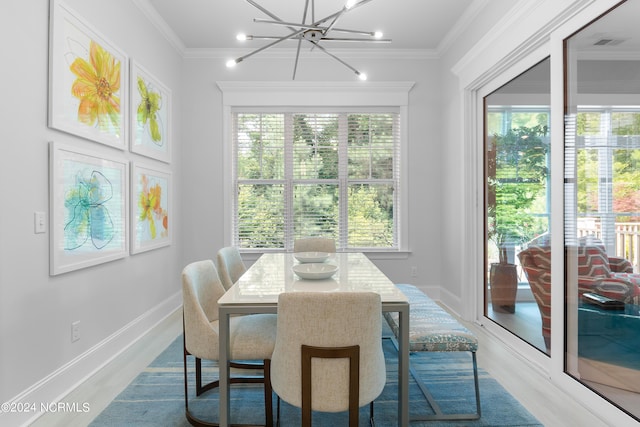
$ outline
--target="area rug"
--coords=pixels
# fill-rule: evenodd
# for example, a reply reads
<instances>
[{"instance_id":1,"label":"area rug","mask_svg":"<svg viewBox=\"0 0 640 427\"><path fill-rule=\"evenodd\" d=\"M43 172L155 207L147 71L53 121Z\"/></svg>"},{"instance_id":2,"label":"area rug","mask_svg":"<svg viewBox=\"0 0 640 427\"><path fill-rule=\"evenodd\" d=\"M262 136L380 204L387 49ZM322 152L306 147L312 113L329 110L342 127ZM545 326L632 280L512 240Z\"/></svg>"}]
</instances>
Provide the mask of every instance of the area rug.
<instances>
[{"instance_id":1,"label":"area rug","mask_svg":"<svg viewBox=\"0 0 640 427\"><path fill-rule=\"evenodd\" d=\"M189 426L184 414L184 387L182 353L182 336L179 336L91 423L91 427L116 426L152 427L165 426ZM436 353L421 352L410 354L411 363L428 387L444 413L475 413L475 403L471 357L469 353ZM462 426L542 426L539 422L494 379L483 370L479 368L479 380L482 415L479 420L467 421L410 421L410 427ZM374 403L375 424L379 427L397 426L397 350L389 339L384 339L383 344L386 360L387 378L386 385L380 397ZM257 385L233 385L231 392L231 423L264 424L263 389ZM218 391L212 390L195 399L193 369L193 360L189 357L191 402L189 407L194 415L217 422L218 402ZM410 383L410 417L433 413L412 377ZM332 414L313 412L313 427L332 427L348 425L348 412ZM281 426L300 426L300 409L281 402ZM203 362L203 373L205 382L217 377L217 365L213 362ZM369 410L367 405L360 412L360 426L367 426Z\"/></svg>"}]
</instances>

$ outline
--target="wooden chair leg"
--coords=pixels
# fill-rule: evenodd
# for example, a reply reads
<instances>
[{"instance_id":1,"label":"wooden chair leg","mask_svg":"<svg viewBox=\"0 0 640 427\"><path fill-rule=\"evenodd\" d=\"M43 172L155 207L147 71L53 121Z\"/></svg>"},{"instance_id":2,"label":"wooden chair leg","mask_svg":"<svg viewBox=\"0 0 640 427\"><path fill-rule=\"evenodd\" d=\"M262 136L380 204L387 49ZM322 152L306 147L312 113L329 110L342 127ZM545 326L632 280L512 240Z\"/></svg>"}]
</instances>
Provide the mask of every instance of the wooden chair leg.
<instances>
[{"instance_id":1,"label":"wooden chair leg","mask_svg":"<svg viewBox=\"0 0 640 427\"><path fill-rule=\"evenodd\" d=\"M311 362L312 358L349 358L349 427L358 427L359 421L359 370L360 346L337 347L333 348L301 345L301 352L302 395L302 427L312 427L312 411L311 388L312 390Z\"/></svg>"}]
</instances>

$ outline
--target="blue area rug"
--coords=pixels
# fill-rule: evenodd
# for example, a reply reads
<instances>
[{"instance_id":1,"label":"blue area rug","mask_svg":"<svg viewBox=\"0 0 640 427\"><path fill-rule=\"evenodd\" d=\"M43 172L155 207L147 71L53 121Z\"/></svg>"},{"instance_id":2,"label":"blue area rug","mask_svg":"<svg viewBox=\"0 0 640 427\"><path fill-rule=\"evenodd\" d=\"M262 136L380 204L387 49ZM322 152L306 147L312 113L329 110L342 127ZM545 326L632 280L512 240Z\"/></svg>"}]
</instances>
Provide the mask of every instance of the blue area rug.
<instances>
[{"instance_id":1,"label":"blue area rug","mask_svg":"<svg viewBox=\"0 0 640 427\"><path fill-rule=\"evenodd\" d=\"M143 371L92 423L92 427L115 426L189 426L184 414L184 389L181 335ZM471 357L469 353L433 353L422 352L410 354L411 363L428 387L444 413L475 413L475 403ZM411 427L422 426L542 426L530 413L483 370L479 369L482 416L478 421L411 421ZM393 427L397 422L397 351L390 340L385 339L383 343L387 367L387 381L383 393L374 403L375 422L377 427ZM263 388L257 385L233 385L231 393L231 422L264 424ZM218 390L212 390L195 399L194 360L189 356L191 410L196 416L217 422L218 402ZM410 416L433 413L412 377L410 387ZM334 414L313 413L313 427L327 427L344 426L348 425L348 416L346 412ZM300 409L281 402L281 423L283 427L300 425ZM217 377L217 364L203 361L203 381L209 381ZM360 426L368 426L369 408L361 408ZM274 397L274 414L276 409Z\"/></svg>"}]
</instances>

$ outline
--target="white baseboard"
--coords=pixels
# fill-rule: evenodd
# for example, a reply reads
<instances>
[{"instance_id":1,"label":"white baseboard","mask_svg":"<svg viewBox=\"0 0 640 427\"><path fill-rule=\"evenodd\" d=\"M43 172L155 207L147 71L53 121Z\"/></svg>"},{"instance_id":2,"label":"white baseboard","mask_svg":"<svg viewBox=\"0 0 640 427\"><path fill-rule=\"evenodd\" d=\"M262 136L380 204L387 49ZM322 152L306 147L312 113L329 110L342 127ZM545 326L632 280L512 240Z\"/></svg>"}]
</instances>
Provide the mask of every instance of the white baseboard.
<instances>
[{"instance_id":1,"label":"white baseboard","mask_svg":"<svg viewBox=\"0 0 640 427\"><path fill-rule=\"evenodd\" d=\"M60 401L73 390L127 349L152 329L182 306L182 295L180 291L173 295L140 316L96 345L42 379L7 402L15 412L0 411L0 425L15 426L27 426L45 412L41 406L50 407L50 411L56 411L55 404ZM79 411L83 411L82 402L78 402L77 407L63 409ZM29 408L23 406L28 402Z\"/></svg>"}]
</instances>

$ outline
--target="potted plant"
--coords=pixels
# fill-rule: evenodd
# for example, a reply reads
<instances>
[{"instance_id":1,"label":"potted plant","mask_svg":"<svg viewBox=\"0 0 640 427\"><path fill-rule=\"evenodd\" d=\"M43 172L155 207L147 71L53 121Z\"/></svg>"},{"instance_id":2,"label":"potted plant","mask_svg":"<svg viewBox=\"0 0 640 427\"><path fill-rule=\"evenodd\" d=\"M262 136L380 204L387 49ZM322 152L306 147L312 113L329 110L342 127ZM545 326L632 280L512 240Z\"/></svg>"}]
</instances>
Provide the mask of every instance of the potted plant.
<instances>
[{"instance_id":1,"label":"potted plant","mask_svg":"<svg viewBox=\"0 0 640 427\"><path fill-rule=\"evenodd\" d=\"M546 155L549 146L541 138L547 134L547 126L513 128L502 135L495 134L488 142L487 185L487 238L494 243L498 251L498 262L491 264L489 281L493 308L514 313L518 279L517 269L513 261L515 257L515 247L529 240L537 231L535 218L530 212L530 208L546 186L545 181L548 174Z\"/></svg>"}]
</instances>

